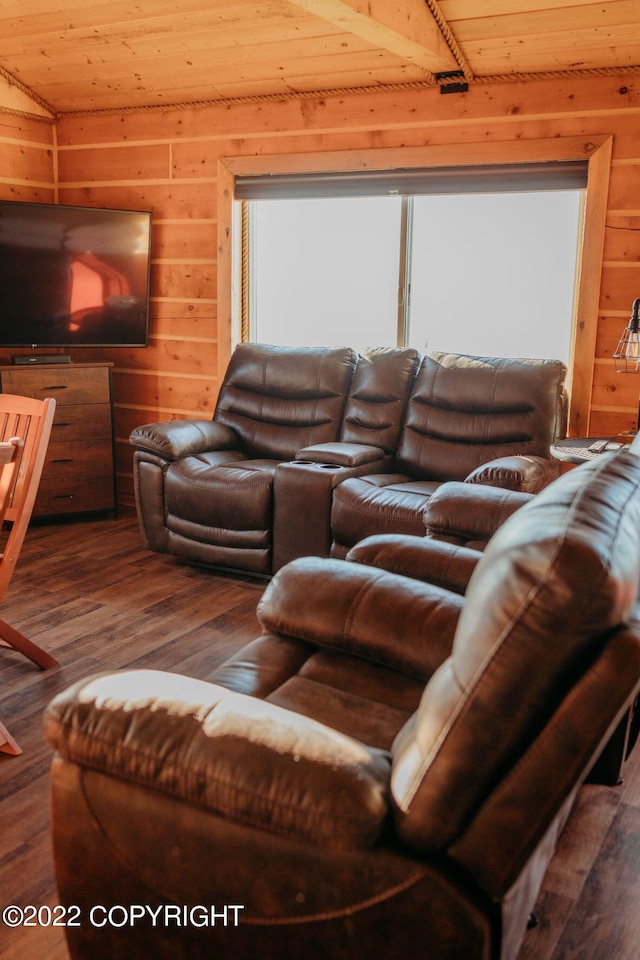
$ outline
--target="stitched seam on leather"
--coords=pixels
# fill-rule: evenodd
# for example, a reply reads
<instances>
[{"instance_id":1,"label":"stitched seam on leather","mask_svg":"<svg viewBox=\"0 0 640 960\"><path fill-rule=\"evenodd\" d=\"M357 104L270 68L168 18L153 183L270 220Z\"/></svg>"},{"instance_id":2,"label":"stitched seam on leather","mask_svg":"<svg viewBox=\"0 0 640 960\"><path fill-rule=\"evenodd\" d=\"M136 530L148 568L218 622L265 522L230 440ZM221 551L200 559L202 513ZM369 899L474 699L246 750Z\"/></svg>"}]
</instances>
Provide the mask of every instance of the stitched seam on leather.
<instances>
[{"instance_id":1,"label":"stitched seam on leather","mask_svg":"<svg viewBox=\"0 0 640 960\"><path fill-rule=\"evenodd\" d=\"M186 476L181 478L181 482L186 484L196 489L200 489L207 491L217 488L224 490L242 490L265 485L270 486L271 482L271 476L269 475L266 485L264 480L249 480L238 482L228 482L213 480L204 481L196 478ZM171 492L167 495L171 496Z\"/></svg>"},{"instance_id":2,"label":"stitched seam on leather","mask_svg":"<svg viewBox=\"0 0 640 960\"><path fill-rule=\"evenodd\" d=\"M317 635L305 630L301 626L296 626L295 633L287 633L284 629L279 627L275 628L279 634L289 639L301 640L307 643L329 650L336 650L335 644L325 643ZM398 669L394 664L379 657L368 655L360 650L348 649L348 653L351 657L371 663L391 670ZM402 666L403 674L424 684L426 681L425 672L413 669L408 666ZM342 641L349 639L343 631ZM279 686L269 694L278 692ZM302 678L311 682L312 678ZM380 571L384 573L389 571Z\"/></svg>"},{"instance_id":3,"label":"stitched seam on leather","mask_svg":"<svg viewBox=\"0 0 640 960\"><path fill-rule=\"evenodd\" d=\"M416 519L415 514L409 509L405 509L402 513L400 508L389 509L385 507L384 516L380 517L380 512L375 510L367 509L358 503L350 505L349 509L358 514L369 518L378 519L382 521L389 520L404 522L412 525ZM423 499L427 500L429 495L425 494Z\"/></svg>"},{"instance_id":4,"label":"stitched seam on leather","mask_svg":"<svg viewBox=\"0 0 640 960\"><path fill-rule=\"evenodd\" d=\"M424 878L424 871L416 868L407 880L371 898L351 904L339 910L328 911L304 915L299 917L295 916L283 918L268 918L260 919L247 917L243 914L242 925L265 926L276 926L329 920L352 914L357 910L367 909L385 901L414 885Z\"/></svg>"},{"instance_id":5,"label":"stitched seam on leather","mask_svg":"<svg viewBox=\"0 0 640 960\"><path fill-rule=\"evenodd\" d=\"M365 695L358 693L354 693L348 689L337 686L324 680L309 676L301 672L307 664L312 663L313 654L298 670L295 674L289 677L281 684L268 694L265 699L270 702L271 697L278 694L291 680L297 680L315 687L334 691L339 695L347 695L365 703L373 703L402 714L408 717L411 712L403 708L395 706L386 701L372 695ZM394 669L383 663L349 652L349 656L359 659L363 659L378 666L390 670ZM423 680L423 676L415 675L415 679L419 681ZM412 676L407 671L406 676ZM322 649L333 649L328 647Z\"/></svg>"},{"instance_id":6,"label":"stitched seam on leather","mask_svg":"<svg viewBox=\"0 0 640 960\"><path fill-rule=\"evenodd\" d=\"M439 364L435 367L431 381L431 385L429 394L426 403L421 427L425 427L423 431L419 431L415 427L413 432L422 432L422 437L419 444L414 462L421 465L423 448L428 439L430 439L428 425L430 414L430 404L434 395L436 387L436 381L441 368ZM412 429L411 425L407 423L407 430Z\"/></svg>"},{"instance_id":7,"label":"stitched seam on leather","mask_svg":"<svg viewBox=\"0 0 640 960\"><path fill-rule=\"evenodd\" d=\"M486 462L486 454L481 451L491 444L490 429L491 422L490 417L494 415L493 411L496 405L495 398L498 382L498 373L504 366L504 364L508 361L504 360L492 367L492 378L490 394L488 405L489 409L488 414L485 418L483 434L484 443L481 447L477 448L477 456L479 460L478 466L481 466L483 462Z\"/></svg>"},{"instance_id":8,"label":"stitched seam on leather","mask_svg":"<svg viewBox=\"0 0 640 960\"><path fill-rule=\"evenodd\" d=\"M321 372L322 366L325 362L327 358L327 351L325 350L316 372L315 394L314 411L314 420L317 416L318 404L318 397L320 386ZM311 428L307 427L305 434L305 441L302 446L308 446L311 438Z\"/></svg>"},{"instance_id":9,"label":"stitched seam on leather","mask_svg":"<svg viewBox=\"0 0 640 960\"><path fill-rule=\"evenodd\" d=\"M275 469L266 471L250 470L243 466L244 461L238 461L229 461L229 464L222 464L218 467L212 467L207 473L207 477L203 479L200 475L186 474L180 477L176 482L187 484L192 487L207 490L217 487L224 489L236 489L240 490L263 485L271 486ZM240 481L219 480L212 473L220 468L243 471L245 475L250 474L250 478Z\"/></svg>"},{"instance_id":10,"label":"stitched seam on leather","mask_svg":"<svg viewBox=\"0 0 640 960\"><path fill-rule=\"evenodd\" d=\"M357 592L356 595L352 601L345 621L345 625L342 633L343 639L348 640L351 635L351 630L353 622L362 603L367 594L380 579L380 575L372 574L371 578L364 582Z\"/></svg>"},{"instance_id":11,"label":"stitched seam on leather","mask_svg":"<svg viewBox=\"0 0 640 960\"><path fill-rule=\"evenodd\" d=\"M190 541L199 536L203 538L196 541L215 548L243 549L255 549L265 551L269 549L269 545L252 545L244 543L240 545L215 542L211 544L207 538L219 535L236 535L245 537L250 536L270 536L270 528L235 528L203 523L192 520L187 520L170 513L166 518L167 530L172 537L180 537L184 540ZM189 524L189 535L173 526L168 526L172 520L175 524Z\"/></svg>"},{"instance_id":12,"label":"stitched seam on leather","mask_svg":"<svg viewBox=\"0 0 640 960\"><path fill-rule=\"evenodd\" d=\"M120 846L115 844L109 835L104 829L101 822L95 813L86 789L84 774L85 770L81 767L80 786L80 791L90 818L95 830L103 839L114 853L118 863L122 864L128 870L130 874L141 880L148 889L152 890L159 895L161 891L150 885L146 879L141 878L136 865L136 861L127 856L127 851Z\"/></svg>"}]
</instances>

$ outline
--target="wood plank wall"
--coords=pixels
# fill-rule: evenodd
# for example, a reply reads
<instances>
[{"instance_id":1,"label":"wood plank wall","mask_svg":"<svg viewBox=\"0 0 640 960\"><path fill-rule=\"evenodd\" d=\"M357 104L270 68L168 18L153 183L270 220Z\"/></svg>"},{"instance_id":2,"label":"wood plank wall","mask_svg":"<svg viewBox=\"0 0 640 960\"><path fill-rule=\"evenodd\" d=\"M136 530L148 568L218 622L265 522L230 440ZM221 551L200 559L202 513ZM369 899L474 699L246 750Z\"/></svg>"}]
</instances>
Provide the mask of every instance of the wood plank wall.
<instances>
[{"instance_id":1,"label":"wood plank wall","mask_svg":"<svg viewBox=\"0 0 640 960\"><path fill-rule=\"evenodd\" d=\"M55 126L51 123L10 114L0 113L0 199L45 202L54 202L56 194L55 189L56 167Z\"/></svg>"},{"instance_id":2,"label":"wood plank wall","mask_svg":"<svg viewBox=\"0 0 640 960\"><path fill-rule=\"evenodd\" d=\"M635 426L640 388L640 375L616 375L611 355L635 297L640 296L640 78L619 76L472 85L468 93L442 95L438 88L409 89L276 102L238 102L195 108L59 118L56 129L57 151L51 158L50 127L42 123L14 128L9 119L0 117L0 151L6 173L1 182L2 196L49 200L54 177L60 202L150 210L154 211L151 339L149 349L73 351L77 359L113 361L119 500L132 503L131 452L127 439L132 427L148 421L211 415L230 350L231 334L224 318L218 323L216 263L217 171L219 158L435 145L494 143L500 156L499 144L524 139L612 136L613 147L591 409L591 432L609 434Z\"/></svg>"}]
</instances>

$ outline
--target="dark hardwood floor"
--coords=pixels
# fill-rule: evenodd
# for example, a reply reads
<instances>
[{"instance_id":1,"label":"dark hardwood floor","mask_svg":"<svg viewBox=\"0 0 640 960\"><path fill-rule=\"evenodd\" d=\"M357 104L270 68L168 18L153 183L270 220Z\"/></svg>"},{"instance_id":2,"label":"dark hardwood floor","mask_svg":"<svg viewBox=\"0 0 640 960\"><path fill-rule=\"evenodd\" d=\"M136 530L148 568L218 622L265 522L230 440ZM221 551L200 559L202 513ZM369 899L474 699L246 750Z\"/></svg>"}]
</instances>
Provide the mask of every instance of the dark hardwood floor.
<instances>
[{"instance_id":1,"label":"dark hardwood floor","mask_svg":"<svg viewBox=\"0 0 640 960\"><path fill-rule=\"evenodd\" d=\"M135 517L128 515L119 518L32 525L0 615L58 658L61 665L44 673L13 651L0 648L0 718L25 750L21 757L0 756L0 909L11 903L53 906L57 902L49 837L48 775L51 753L42 736L41 716L47 701L73 681L96 672L126 667L152 667L204 678L222 660L257 633L256 606L265 583L188 567L142 549ZM519 960L639 960L640 948L640 747L626 765L624 782L618 787L585 786L551 865L536 909L540 925L528 932ZM62 929L43 926L10 929L0 921L0 960L68 960Z\"/></svg>"}]
</instances>

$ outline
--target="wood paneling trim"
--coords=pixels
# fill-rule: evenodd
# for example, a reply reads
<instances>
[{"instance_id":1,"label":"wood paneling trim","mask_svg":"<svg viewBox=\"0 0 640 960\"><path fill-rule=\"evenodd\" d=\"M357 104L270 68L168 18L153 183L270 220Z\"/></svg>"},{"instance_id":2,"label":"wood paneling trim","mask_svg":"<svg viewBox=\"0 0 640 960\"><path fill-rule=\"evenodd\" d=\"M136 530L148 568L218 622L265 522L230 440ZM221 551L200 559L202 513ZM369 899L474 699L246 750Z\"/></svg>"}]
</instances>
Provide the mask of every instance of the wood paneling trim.
<instances>
[{"instance_id":1,"label":"wood paneling trim","mask_svg":"<svg viewBox=\"0 0 640 960\"><path fill-rule=\"evenodd\" d=\"M596 150L611 138L605 135L596 136L539 138L511 141L430 144L424 146L318 152L320 153L238 156L223 157L220 164L234 176L239 176L355 170L380 170L403 167L461 166L479 164L537 162L590 158Z\"/></svg>"},{"instance_id":2,"label":"wood paneling trim","mask_svg":"<svg viewBox=\"0 0 640 960\"><path fill-rule=\"evenodd\" d=\"M461 125L486 124L503 126L505 138L512 138L511 127L524 121L573 120L577 118L606 118L607 127L611 117L640 115L640 105L636 83L614 76L575 79L539 80L473 88L466 96L442 96L438 88L360 93L352 96L336 93L315 101L292 100L277 104L238 103L233 105L213 105L197 109L168 109L161 119L163 138L183 142L192 139L213 140L249 137L263 142L287 136L324 133L351 133L373 129L403 131L419 126L426 131L441 125L458 130ZM60 146L102 145L106 142L158 142L159 114L149 112L118 117L99 115L80 118L61 118L57 126Z\"/></svg>"},{"instance_id":3,"label":"wood paneling trim","mask_svg":"<svg viewBox=\"0 0 640 960\"><path fill-rule=\"evenodd\" d=\"M569 413L569 434L573 436L588 436L590 428L590 412L600 293L602 256L604 245L610 165L611 167L612 138L608 137L591 156L589 162L583 242L578 284L576 311L576 326L572 340L571 377L571 399Z\"/></svg>"},{"instance_id":4,"label":"wood paneling trim","mask_svg":"<svg viewBox=\"0 0 640 960\"><path fill-rule=\"evenodd\" d=\"M239 339L238 331L234 329L234 323L239 321L238 249L242 239L238 221L238 211L234 209L235 176L226 162L222 159L218 164L217 182L218 186L217 205L217 227L218 249L217 255L218 271L218 285L217 289L219 365L222 380L222 373L227 367L235 341Z\"/></svg>"}]
</instances>

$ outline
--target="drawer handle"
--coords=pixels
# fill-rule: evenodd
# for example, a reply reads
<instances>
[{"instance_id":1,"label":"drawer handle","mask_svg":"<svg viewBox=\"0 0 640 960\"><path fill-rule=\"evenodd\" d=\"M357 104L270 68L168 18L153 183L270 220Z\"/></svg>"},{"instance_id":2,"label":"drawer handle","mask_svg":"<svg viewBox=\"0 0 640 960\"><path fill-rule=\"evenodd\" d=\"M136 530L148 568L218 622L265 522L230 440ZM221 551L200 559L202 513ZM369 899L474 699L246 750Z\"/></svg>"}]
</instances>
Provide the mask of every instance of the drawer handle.
<instances>
[{"instance_id":1,"label":"drawer handle","mask_svg":"<svg viewBox=\"0 0 640 960\"><path fill-rule=\"evenodd\" d=\"M61 385L49 385L42 388L44 390L58 390L67 389L69 385L63 384L59 384Z\"/></svg>"},{"instance_id":2,"label":"drawer handle","mask_svg":"<svg viewBox=\"0 0 640 960\"><path fill-rule=\"evenodd\" d=\"M62 421L53 424L53 427L66 427L71 425L71 421Z\"/></svg>"},{"instance_id":3,"label":"drawer handle","mask_svg":"<svg viewBox=\"0 0 640 960\"><path fill-rule=\"evenodd\" d=\"M69 463L73 462L73 458L55 458L57 459L52 459L51 463Z\"/></svg>"},{"instance_id":4,"label":"drawer handle","mask_svg":"<svg viewBox=\"0 0 640 960\"><path fill-rule=\"evenodd\" d=\"M68 494L70 495L56 495L52 498L55 500L61 499L70 499L68 500L74 499L74 495L72 494Z\"/></svg>"}]
</instances>

